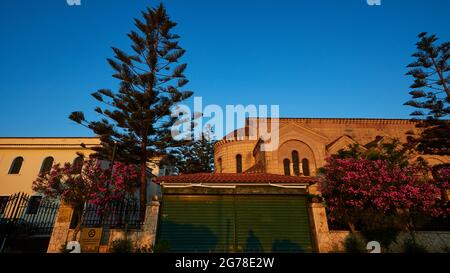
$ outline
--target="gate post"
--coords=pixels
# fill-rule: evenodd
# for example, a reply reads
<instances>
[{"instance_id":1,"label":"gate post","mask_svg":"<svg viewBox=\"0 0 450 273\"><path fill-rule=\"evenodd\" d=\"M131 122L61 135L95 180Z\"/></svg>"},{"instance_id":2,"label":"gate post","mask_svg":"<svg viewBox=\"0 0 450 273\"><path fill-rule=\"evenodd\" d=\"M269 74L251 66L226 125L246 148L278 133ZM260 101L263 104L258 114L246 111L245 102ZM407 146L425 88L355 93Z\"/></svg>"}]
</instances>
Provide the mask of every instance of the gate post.
<instances>
[{"instance_id":1,"label":"gate post","mask_svg":"<svg viewBox=\"0 0 450 273\"><path fill-rule=\"evenodd\" d=\"M317 251L320 253L328 252L330 250L329 243L327 239L327 236L329 232L328 222L327 219L326 210L324 205L319 203L310 203L310 213L313 226L313 233L316 241Z\"/></svg>"},{"instance_id":2,"label":"gate post","mask_svg":"<svg viewBox=\"0 0 450 273\"><path fill-rule=\"evenodd\" d=\"M47 253L61 253L61 248L66 244L72 218L74 212L73 208L62 203L59 208L57 217L54 225L49 244L48 248Z\"/></svg>"},{"instance_id":3,"label":"gate post","mask_svg":"<svg viewBox=\"0 0 450 273\"><path fill-rule=\"evenodd\" d=\"M146 209L146 213L143 227L143 231L148 235L150 246L154 248L155 244L157 228L159 212L160 202L159 202L157 197L155 196L151 202L151 203L147 205Z\"/></svg>"}]
</instances>

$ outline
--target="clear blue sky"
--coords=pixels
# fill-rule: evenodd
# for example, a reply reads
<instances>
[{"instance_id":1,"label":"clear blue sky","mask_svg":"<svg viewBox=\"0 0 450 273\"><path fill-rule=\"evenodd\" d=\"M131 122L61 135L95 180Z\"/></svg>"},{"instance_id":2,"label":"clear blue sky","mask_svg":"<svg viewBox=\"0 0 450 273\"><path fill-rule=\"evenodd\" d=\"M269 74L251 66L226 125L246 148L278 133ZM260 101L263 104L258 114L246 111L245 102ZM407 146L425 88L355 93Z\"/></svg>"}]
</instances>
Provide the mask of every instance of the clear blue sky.
<instances>
[{"instance_id":1,"label":"clear blue sky","mask_svg":"<svg viewBox=\"0 0 450 273\"><path fill-rule=\"evenodd\" d=\"M282 117L324 117L407 118L412 109L401 105L407 100L411 80L404 75L419 32L426 31L437 34L443 40L450 41L450 0L381 0L382 6L367 6L366 0L213 0L169 0L164 2L173 20L179 23L176 32L182 36L181 45L188 51L184 59L189 65L187 75L190 81L189 88L198 96L202 96L205 104L279 104ZM68 6L65 0L30 1L26 0L2 0L0 6L0 136L92 136L91 132L67 119L69 112L82 109L89 117L96 118L93 110L97 103L89 94L101 88L115 88L118 82L111 77L112 72L105 60L112 55L111 46L129 50L129 42L126 35L133 27L133 18L140 16L140 10L157 1L143 0L81 0L82 5L77 7Z\"/></svg>"}]
</instances>

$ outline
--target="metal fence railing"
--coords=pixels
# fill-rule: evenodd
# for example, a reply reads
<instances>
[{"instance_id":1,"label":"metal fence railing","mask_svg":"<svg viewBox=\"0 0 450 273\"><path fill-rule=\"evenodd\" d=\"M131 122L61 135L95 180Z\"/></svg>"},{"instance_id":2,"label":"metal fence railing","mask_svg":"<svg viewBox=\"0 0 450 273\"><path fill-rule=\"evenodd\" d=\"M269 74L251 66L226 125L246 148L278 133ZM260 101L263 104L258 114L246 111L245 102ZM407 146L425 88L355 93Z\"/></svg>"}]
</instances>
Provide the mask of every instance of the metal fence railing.
<instances>
[{"instance_id":1,"label":"metal fence railing","mask_svg":"<svg viewBox=\"0 0 450 273\"><path fill-rule=\"evenodd\" d=\"M21 233L29 235L50 235L52 231L57 213L59 208L59 203L55 201L43 198L42 196L33 196L23 193L18 193L2 198L0 201L0 232L4 233L8 232L9 234L13 230L17 233Z\"/></svg>"},{"instance_id":2,"label":"metal fence railing","mask_svg":"<svg viewBox=\"0 0 450 273\"><path fill-rule=\"evenodd\" d=\"M140 229L143 223L141 219L141 213L142 211L139 206L136 202L122 202L116 203L110 205L103 210L99 209L98 206L90 204L86 205L84 212L82 227L100 227L114 229L121 229L125 228L130 229Z\"/></svg>"}]
</instances>

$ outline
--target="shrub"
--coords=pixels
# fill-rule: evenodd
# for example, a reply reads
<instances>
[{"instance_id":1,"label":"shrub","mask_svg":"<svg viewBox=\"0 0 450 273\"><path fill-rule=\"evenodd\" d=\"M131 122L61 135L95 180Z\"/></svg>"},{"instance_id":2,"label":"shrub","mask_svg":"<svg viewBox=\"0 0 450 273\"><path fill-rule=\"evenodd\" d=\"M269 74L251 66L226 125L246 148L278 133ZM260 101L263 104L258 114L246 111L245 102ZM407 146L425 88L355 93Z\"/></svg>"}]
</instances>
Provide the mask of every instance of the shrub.
<instances>
[{"instance_id":1,"label":"shrub","mask_svg":"<svg viewBox=\"0 0 450 273\"><path fill-rule=\"evenodd\" d=\"M112 242L111 249L110 253L132 253L134 249L132 241L127 239L117 239Z\"/></svg>"},{"instance_id":2,"label":"shrub","mask_svg":"<svg viewBox=\"0 0 450 273\"><path fill-rule=\"evenodd\" d=\"M136 247L135 252L138 253L153 253L153 247L151 246L142 246L140 247Z\"/></svg>"},{"instance_id":3,"label":"shrub","mask_svg":"<svg viewBox=\"0 0 450 273\"><path fill-rule=\"evenodd\" d=\"M347 236L344 242L344 246L346 254L347 253L367 253L366 246L362 239L357 236L353 234L351 234Z\"/></svg>"},{"instance_id":4,"label":"shrub","mask_svg":"<svg viewBox=\"0 0 450 273\"><path fill-rule=\"evenodd\" d=\"M361 215L361 235L368 241L376 241L380 243L384 248L388 248L396 239L400 233L402 226L402 219L400 219L398 215L387 215L371 209L365 211L365 213Z\"/></svg>"},{"instance_id":5,"label":"shrub","mask_svg":"<svg viewBox=\"0 0 450 273\"><path fill-rule=\"evenodd\" d=\"M154 246L154 253L166 253L170 251L170 246L169 242L165 241L160 241L162 242L157 242Z\"/></svg>"},{"instance_id":6,"label":"shrub","mask_svg":"<svg viewBox=\"0 0 450 273\"><path fill-rule=\"evenodd\" d=\"M407 240L405 240L403 244L403 249L404 253L426 253L428 252L426 248L426 247L423 246L415 242L411 239Z\"/></svg>"}]
</instances>

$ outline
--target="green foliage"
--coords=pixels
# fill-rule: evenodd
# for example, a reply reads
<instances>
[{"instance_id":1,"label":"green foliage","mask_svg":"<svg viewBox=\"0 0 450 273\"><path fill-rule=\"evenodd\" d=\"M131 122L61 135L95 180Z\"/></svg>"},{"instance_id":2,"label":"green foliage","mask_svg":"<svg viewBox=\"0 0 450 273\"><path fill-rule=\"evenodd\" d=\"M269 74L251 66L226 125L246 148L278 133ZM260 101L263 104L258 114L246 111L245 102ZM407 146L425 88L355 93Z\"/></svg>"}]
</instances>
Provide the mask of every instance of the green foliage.
<instances>
[{"instance_id":1,"label":"green foliage","mask_svg":"<svg viewBox=\"0 0 450 273\"><path fill-rule=\"evenodd\" d=\"M418 36L419 42L416 43L417 51L412 55L416 60L407 66L410 69L406 75L412 76L415 82L410 86L411 90L410 94L413 99L404 104L427 111L427 114L420 111L414 111L411 115L417 117L424 116L428 119L438 119L443 118L450 113L449 103L450 91L449 87L450 83L450 77L449 73L450 69L449 61L450 57L450 42L445 42L439 45L435 43L439 40L436 35L428 35L425 31Z\"/></svg>"},{"instance_id":2,"label":"green foliage","mask_svg":"<svg viewBox=\"0 0 450 273\"><path fill-rule=\"evenodd\" d=\"M403 242L403 252L406 253L426 253L428 252L425 246L423 246L419 244L412 239L408 239Z\"/></svg>"},{"instance_id":3,"label":"green foliage","mask_svg":"<svg viewBox=\"0 0 450 273\"><path fill-rule=\"evenodd\" d=\"M194 140L195 120L192 123L192 138L193 140L178 148L172 149L171 154L163 158L159 164L176 168L179 174L208 173L213 172L214 166L214 145L216 141L211 138L212 131L202 132L202 138L199 140Z\"/></svg>"},{"instance_id":4,"label":"green foliage","mask_svg":"<svg viewBox=\"0 0 450 273\"><path fill-rule=\"evenodd\" d=\"M430 120L419 123L419 127L425 127L421 133L417 138L412 136L408 138L410 145L415 145L417 150L425 154L450 155L450 122L447 120Z\"/></svg>"},{"instance_id":5,"label":"green foliage","mask_svg":"<svg viewBox=\"0 0 450 273\"><path fill-rule=\"evenodd\" d=\"M397 237L404 228L404 222L402 218L397 214L393 215L387 215L381 212L370 209L364 212L361 216L361 235L368 241L378 241L384 248L388 248L391 244L391 243L395 242Z\"/></svg>"},{"instance_id":6,"label":"green foliage","mask_svg":"<svg viewBox=\"0 0 450 273\"><path fill-rule=\"evenodd\" d=\"M425 31L418 36L419 40L416 45L417 51L412 55L416 60L407 66L410 69L406 75L413 77L414 83L410 86L411 90L409 94L411 95L412 99L404 104L419 109L410 114L414 120L419 120L418 126L424 128L420 136L409 136L409 142L416 146L417 150L426 154L450 155L450 125L448 120L444 120L450 112L450 42L445 42L441 44L437 44L438 39L436 35L428 35Z\"/></svg>"},{"instance_id":7,"label":"green foliage","mask_svg":"<svg viewBox=\"0 0 450 273\"><path fill-rule=\"evenodd\" d=\"M450 247L446 246L442 248L442 251L445 253L450 253Z\"/></svg>"},{"instance_id":8,"label":"green foliage","mask_svg":"<svg viewBox=\"0 0 450 273\"><path fill-rule=\"evenodd\" d=\"M366 247L366 243L358 236L352 233L345 238L344 244L345 252L348 253L367 253Z\"/></svg>"},{"instance_id":9,"label":"green foliage","mask_svg":"<svg viewBox=\"0 0 450 273\"><path fill-rule=\"evenodd\" d=\"M347 149L343 149L337 152L336 157L341 159L352 158L356 159L365 158L369 160L384 160L388 161L391 165L404 167L408 166L409 162L410 155L413 153L413 149L409 145L403 144L397 139L391 139L377 138L376 140L370 143L363 147L357 144L350 145Z\"/></svg>"},{"instance_id":10,"label":"green foliage","mask_svg":"<svg viewBox=\"0 0 450 273\"><path fill-rule=\"evenodd\" d=\"M379 138L366 146L352 145L347 149L339 151L335 156L331 157L331 163L323 168L321 179L321 191L325 198L330 211L330 216L341 224L348 225L354 231L355 227L367 241L378 241L384 248L388 248L396 239L401 231L413 231L425 223L429 217L438 217L446 212L445 205L435 198L436 194L445 188L445 181L439 184L436 180L432 181L425 161L419 159L415 162L408 162L414 153L409 145L403 145L397 140L389 141ZM419 177L428 182L415 181ZM433 172L436 179L438 169ZM398 180L400 176L404 180ZM398 198L402 195L406 198ZM383 186L387 187L380 191ZM384 162L381 165L376 163ZM377 164L374 169L373 164ZM390 195L386 199L386 194ZM369 203L373 201L377 203Z\"/></svg>"},{"instance_id":11,"label":"green foliage","mask_svg":"<svg viewBox=\"0 0 450 273\"><path fill-rule=\"evenodd\" d=\"M214 166L214 141L203 139L202 140L194 141L172 152L172 155L165 157L161 162L161 164L172 167L176 168L180 174L207 173L212 173Z\"/></svg>"},{"instance_id":12,"label":"green foliage","mask_svg":"<svg viewBox=\"0 0 450 273\"><path fill-rule=\"evenodd\" d=\"M117 239L112 242L110 253L130 253L134 252L134 249L132 241L128 239Z\"/></svg>"},{"instance_id":13,"label":"green foliage","mask_svg":"<svg viewBox=\"0 0 450 273\"><path fill-rule=\"evenodd\" d=\"M137 31L133 30L127 35L132 43L132 52L126 52L113 47L114 58L107 60L114 71L112 76L120 81L119 87L116 91L101 89L91 95L104 107L96 107L95 111L101 118L96 121L87 121L83 112L73 112L68 118L88 128L101 138L101 146L92 148L95 152L94 156L103 159L110 159L116 144L116 160L121 162L139 165L141 169L140 176L140 204L143 208L146 203L146 195L147 179L145 169L151 159L167 154L171 148L183 145L174 140L171 134L171 128L177 119L171 116L171 108L193 95L191 91L182 90L188 82L184 73L187 65L180 60L186 51L179 45L179 36L171 32L177 24L171 20L164 7L161 3L157 8L149 8L141 14L144 19L135 19L135 24Z\"/></svg>"},{"instance_id":14,"label":"green foliage","mask_svg":"<svg viewBox=\"0 0 450 273\"><path fill-rule=\"evenodd\" d=\"M136 253L153 253L153 247L149 246L140 246L142 247L137 247L135 250Z\"/></svg>"},{"instance_id":15,"label":"green foliage","mask_svg":"<svg viewBox=\"0 0 450 273\"><path fill-rule=\"evenodd\" d=\"M170 252L170 243L167 241L157 241L153 249L154 253L166 253Z\"/></svg>"}]
</instances>

